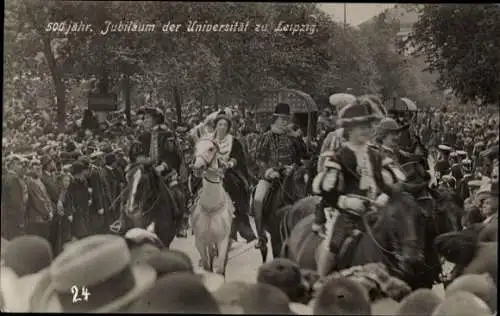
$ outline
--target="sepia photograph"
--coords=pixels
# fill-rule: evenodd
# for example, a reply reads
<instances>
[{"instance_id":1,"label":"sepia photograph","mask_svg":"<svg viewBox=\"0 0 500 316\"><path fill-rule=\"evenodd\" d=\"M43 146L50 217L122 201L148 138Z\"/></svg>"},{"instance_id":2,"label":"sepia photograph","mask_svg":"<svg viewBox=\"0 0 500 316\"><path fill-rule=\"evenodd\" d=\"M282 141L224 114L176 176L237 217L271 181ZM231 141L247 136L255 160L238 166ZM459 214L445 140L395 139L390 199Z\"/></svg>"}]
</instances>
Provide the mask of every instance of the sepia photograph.
<instances>
[{"instance_id":1,"label":"sepia photograph","mask_svg":"<svg viewBox=\"0 0 500 316\"><path fill-rule=\"evenodd\" d=\"M359 3L5 0L4 13L4 41L0 292L1 313L130 313L221 314L497 316L500 89L500 4Z\"/></svg>"}]
</instances>

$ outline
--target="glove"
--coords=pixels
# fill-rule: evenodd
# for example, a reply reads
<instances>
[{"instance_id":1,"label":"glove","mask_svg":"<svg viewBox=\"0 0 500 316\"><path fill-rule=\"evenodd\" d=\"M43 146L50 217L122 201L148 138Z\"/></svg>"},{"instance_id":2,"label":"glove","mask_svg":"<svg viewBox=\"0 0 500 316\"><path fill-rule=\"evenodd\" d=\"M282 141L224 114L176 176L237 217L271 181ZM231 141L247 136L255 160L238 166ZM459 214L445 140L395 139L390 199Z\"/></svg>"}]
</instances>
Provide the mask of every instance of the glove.
<instances>
[{"instance_id":1,"label":"glove","mask_svg":"<svg viewBox=\"0 0 500 316\"><path fill-rule=\"evenodd\" d=\"M325 229L324 225L316 224L318 223L313 223L312 225L312 229L315 233L320 234L325 234Z\"/></svg>"},{"instance_id":2,"label":"glove","mask_svg":"<svg viewBox=\"0 0 500 316\"><path fill-rule=\"evenodd\" d=\"M338 202L338 206L342 209L348 209L360 212L364 211L366 207L365 206L365 201L361 199L354 197L341 196Z\"/></svg>"},{"instance_id":3,"label":"glove","mask_svg":"<svg viewBox=\"0 0 500 316\"><path fill-rule=\"evenodd\" d=\"M74 216L70 215L68 217L69 222L73 222L73 217Z\"/></svg>"},{"instance_id":4,"label":"glove","mask_svg":"<svg viewBox=\"0 0 500 316\"><path fill-rule=\"evenodd\" d=\"M97 211L99 215L103 215L104 213L104 209L102 208Z\"/></svg>"}]
</instances>

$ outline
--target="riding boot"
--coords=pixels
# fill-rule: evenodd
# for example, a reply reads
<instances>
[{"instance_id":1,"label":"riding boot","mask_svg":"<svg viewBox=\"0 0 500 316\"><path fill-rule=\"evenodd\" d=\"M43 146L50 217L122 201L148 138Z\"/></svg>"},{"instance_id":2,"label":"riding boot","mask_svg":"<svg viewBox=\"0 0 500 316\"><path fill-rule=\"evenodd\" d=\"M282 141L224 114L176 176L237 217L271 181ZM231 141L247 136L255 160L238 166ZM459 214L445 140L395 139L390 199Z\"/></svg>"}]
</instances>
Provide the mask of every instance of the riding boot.
<instances>
[{"instance_id":1,"label":"riding boot","mask_svg":"<svg viewBox=\"0 0 500 316\"><path fill-rule=\"evenodd\" d=\"M249 243L256 239L256 237L250 223L250 219L248 215L248 206L244 207L240 205L245 205L243 201L235 205L235 216L234 220L236 231L239 232L242 237Z\"/></svg>"},{"instance_id":2,"label":"riding boot","mask_svg":"<svg viewBox=\"0 0 500 316\"><path fill-rule=\"evenodd\" d=\"M267 237L265 233L265 231L263 227L263 209L264 203L259 201L254 201L254 212L256 229L258 236L258 242L255 247L259 249L267 245Z\"/></svg>"}]
</instances>

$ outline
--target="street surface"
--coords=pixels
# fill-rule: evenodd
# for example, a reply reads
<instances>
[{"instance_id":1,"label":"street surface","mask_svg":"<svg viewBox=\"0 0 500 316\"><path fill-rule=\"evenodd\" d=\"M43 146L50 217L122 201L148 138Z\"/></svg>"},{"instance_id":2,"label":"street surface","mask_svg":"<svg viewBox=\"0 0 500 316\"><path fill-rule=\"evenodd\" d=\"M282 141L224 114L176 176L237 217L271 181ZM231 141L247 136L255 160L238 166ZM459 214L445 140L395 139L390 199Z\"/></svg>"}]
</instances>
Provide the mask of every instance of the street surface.
<instances>
[{"instance_id":1,"label":"street surface","mask_svg":"<svg viewBox=\"0 0 500 316\"><path fill-rule=\"evenodd\" d=\"M248 244L240 237L239 241L233 245L229 254L229 258L226 273L226 277L227 281L240 281L252 283L256 281L257 273L259 267L262 263L260 252L256 249L254 247L255 242ZM186 239L176 238L171 245L171 248L185 252L191 259L194 265L197 266L200 259L200 256L194 245L194 237L190 235ZM444 296L444 293L442 283L434 286L433 290L440 296ZM268 260L272 260L271 246L269 242L268 247ZM250 219L253 228L255 232L255 229L253 218ZM448 267L445 263L445 267L448 268Z\"/></svg>"}]
</instances>

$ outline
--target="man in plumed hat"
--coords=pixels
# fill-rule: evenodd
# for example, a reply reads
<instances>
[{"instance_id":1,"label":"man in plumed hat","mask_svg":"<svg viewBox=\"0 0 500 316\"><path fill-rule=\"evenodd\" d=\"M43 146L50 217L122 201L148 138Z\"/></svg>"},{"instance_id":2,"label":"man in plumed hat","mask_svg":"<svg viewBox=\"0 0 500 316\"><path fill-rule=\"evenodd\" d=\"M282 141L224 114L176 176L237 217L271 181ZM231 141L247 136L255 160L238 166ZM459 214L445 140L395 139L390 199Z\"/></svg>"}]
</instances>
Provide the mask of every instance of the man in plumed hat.
<instances>
[{"instance_id":1,"label":"man in plumed hat","mask_svg":"<svg viewBox=\"0 0 500 316\"><path fill-rule=\"evenodd\" d=\"M275 180L282 178L281 170L286 170L285 172L292 172L294 166L300 165L301 161L308 154L301 151L292 137L288 134L291 115L290 106L285 103L277 103L273 116L273 122L269 130L263 134L257 145L257 155L256 159L262 171L257 185L255 191L253 207L253 211L256 222L256 229L259 236L259 241L256 247L260 248L267 244L266 236L263 228L264 206L264 202Z\"/></svg>"},{"instance_id":2,"label":"man in plumed hat","mask_svg":"<svg viewBox=\"0 0 500 316\"><path fill-rule=\"evenodd\" d=\"M174 206L179 224L178 237L187 237L187 207L185 199L179 184L179 176L183 161L182 154L177 145L174 132L169 129L164 123L165 119L163 112L158 108L153 108L147 107L138 112L145 114L145 132L139 136L137 143L133 144L130 149L129 154L131 162L147 163L153 164L154 170L162 179L165 186L173 193L175 201L177 205Z\"/></svg>"},{"instance_id":3,"label":"man in plumed hat","mask_svg":"<svg viewBox=\"0 0 500 316\"><path fill-rule=\"evenodd\" d=\"M339 123L345 130L348 136L346 141L337 152L331 154L325 164L325 169L316 176L313 182L313 192L321 196L325 206L340 210L331 233L327 240L329 248L322 251L318 264L318 272L321 276L325 276L335 267L337 255L346 238L359 224L357 219L343 210L347 209L357 212L364 212L366 204L364 200L349 195L361 195L382 204L387 201L393 190L398 190L402 182L407 179L392 159L381 156L380 152L369 145L373 134L373 124L383 118L381 114L367 99L358 99L344 108L339 112ZM317 208L313 230L319 232L325 232L326 217L323 209Z\"/></svg>"}]
</instances>

